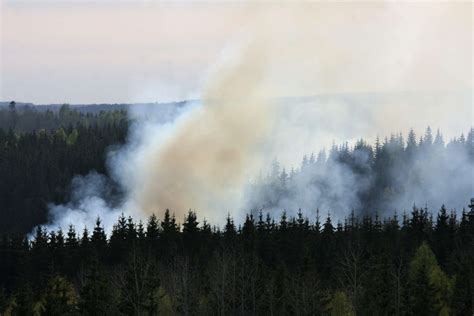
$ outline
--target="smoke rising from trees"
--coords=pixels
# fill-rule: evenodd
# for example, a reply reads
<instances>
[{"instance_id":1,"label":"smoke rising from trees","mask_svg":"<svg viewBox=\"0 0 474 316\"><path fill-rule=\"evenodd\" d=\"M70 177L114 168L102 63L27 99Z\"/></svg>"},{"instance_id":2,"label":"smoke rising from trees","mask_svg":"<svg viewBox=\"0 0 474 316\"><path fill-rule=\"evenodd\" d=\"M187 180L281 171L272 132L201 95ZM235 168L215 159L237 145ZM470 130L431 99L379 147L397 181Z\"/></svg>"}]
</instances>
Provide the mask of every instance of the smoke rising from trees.
<instances>
[{"instance_id":1,"label":"smoke rising from trees","mask_svg":"<svg viewBox=\"0 0 474 316\"><path fill-rule=\"evenodd\" d=\"M446 146L439 130L434 137L429 127L425 134L417 141L415 133L411 129L406 142L402 134L394 135L382 141L377 140L374 147L359 139L351 148L347 143L340 146L333 145L328 154L324 151L306 156L298 169L289 170L281 167L278 162L274 161L267 175L254 182L247 190L247 210L284 211L293 214L299 209L314 213L318 209L325 214L329 212L337 219L342 220L352 211L357 215L373 215L376 211L380 215L385 216L394 212L408 212L414 204L420 207L437 207L444 204L453 209L461 210L466 206L464 201L474 194L474 172L474 130L470 130L467 135L451 140Z\"/></svg>"},{"instance_id":2,"label":"smoke rising from trees","mask_svg":"<svg viewBox=\"0 0 474 316\"><path fill-rule=\"evenodd\" d=\"M272 7L268 12L261 8L250 14L238 38L233 38L220 63L216 63L206 81L200 100L179 108L147 113L131 110L133 121L127 145L110 153L109 163L112 179L124 192L122 200L112 202L94 191L95 199L85 196L65 206L52 206L52 223L62 223L76 218L61 214L86 213L88 218L113 216L114 221L118 213L162 214L168 207L180 220L190 208L212 223L222 223L227 213L236 214L250 207L269 207L261 195L247 186L269 161L279 157L287 168L305 152L326 148L334 141L338 143L379 134L383 136L413 127L418 131L428 125L448 128L447 133L451 135L470 128L472 113L472 79L458 63L469 62L470 55L461 51L458 59L445 67L430 67L438 62L447 61L438 48L439 38L433 36L430 26L442 19L447 26L439 36L449 38L452 47L465 46L463 28L464 18L457 19L460 8L437 6L421 7L386 5L363 7L355 11L352 6L292 7L289 11ZM323 163L325 167L308 172L302 170L293 177L293 194L279 196L279 191L270 190L271 200L279 200L272 207L291 210L301 207L313 210L318 207L344 215L354 208L364 211L392 208L403 208L414 203L456 203L467 200L472 188L472 166L464 152L453 149L442 154L420 150L407 167L397 160L386 162L374 173L377 154L367 148L356 149L347 155L352 161L350 166L344 159L350 147L346 146ZM299 96L308 91L336 92L346 90L359 92L378 92L348 101L337 94L328 100L319 99L308 102L283 96ZM402 192L386 192L382 190L393 187L374 178L381 173L396 187L404 187ZM385 197L385 204L366 201L366 194ZM100 177L88 177L93 185L101 186ZM393 97L383 98L379 94L399 92ZM389 152L394 145L389 140L383 153ZM459 33L454 37L446 36L451 30ZM423 44L417 40L417 36L424 36ZM322 181L322 185L315 186L312 181ZM347 23L348 13L353 19L352 23ZM461 185L467 192L457 190ZM457 185L451 183L455 176Z\"/></svg>"}]
</instances>

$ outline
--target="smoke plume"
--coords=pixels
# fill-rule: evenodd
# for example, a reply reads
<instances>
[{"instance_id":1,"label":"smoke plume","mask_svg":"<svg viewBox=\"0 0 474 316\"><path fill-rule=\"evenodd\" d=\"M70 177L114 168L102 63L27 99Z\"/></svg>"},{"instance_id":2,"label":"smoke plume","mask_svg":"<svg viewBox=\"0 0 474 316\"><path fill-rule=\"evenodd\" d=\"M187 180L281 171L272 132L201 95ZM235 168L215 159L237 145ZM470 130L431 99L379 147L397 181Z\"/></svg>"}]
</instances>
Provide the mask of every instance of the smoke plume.
<instances>
[{"instance_id":1,"label":"smoke plume","mask_svg":"<svg viewBox=\"0 0 474 316\"><path fill-rule=\"evenodd\" d=\"M219 225L228 213L235 215L249 207L248 183L266 168L266 164L276 158L289 170L306 153L362 137L372 142L377 134L383 136L412 127L418 132L430 125L440 127L448 137L458 135L472 124L472 79L467 70L471 64L470 43L464 27L468 20L463 7L443 4L425 6L399 4L362 5L340 4L308 4L280 6L253 4L241 12L243 25L238 35L232 36L220 62L214 65L204 81L200 99L180 107L160 108L153 111L131 108L132 125L127 143L123 148L109 153L109 167L112 181L118 183L124 194L121 200L110 199L104 191L90 189L96 187L107 187L106 180L95 174L75 180L73 199L67 205L51 206L51 225L82 222L89 224L97 214L107 223L121 212L139 217L154 213L161 215L168 208L180 221L190 208L200 216ZM357 193L370 186L371 178L360 179L342 164L331 162L326 168L316 172L325 184L323 191L308 191L308 181L303 179L296 183L294 196L277 204L277 208L326 208L349 212L349 207L361 205ZM414 196L404 195L403 204L414 203L418 196L450 198L446 186L433 186L431 190L411 191ZM422 178L437 164L420 164ZM464 164L460 170L469 174L473 167ZM446 42L447 53L440 49L440 41ZM364 165L366 157L359 156L360 164ZM301 95L320 95L302 99Z\"/></svg>"},{"instance_id":2,"label":"smoke plume","mask_svg":"<svg viewBox=\"0 0 474 316\"><path fill-rule=\"evenodd\" d=\"M216 75L220 80L209 82L201 104L193 107L180 117L164 132L162 126L151 125L144 133L149 136L134 149L131 157L132 165L136 167L122 182L134 184L128 187L129 200L139 209L147 213L160 212L167 208L176 213L179 217L190 209L196 210L200 215L213 220L222 217L239 203L242 186L245 182L247 177L259 168L259 148L266 138L272 123L272 114L268 100L264 99L259 88L262 80L265 62L264 50L251 44L244 55L232 69L221 69ZM120 166L125 162L114 161Z\"/></svg>"}]
</instances>

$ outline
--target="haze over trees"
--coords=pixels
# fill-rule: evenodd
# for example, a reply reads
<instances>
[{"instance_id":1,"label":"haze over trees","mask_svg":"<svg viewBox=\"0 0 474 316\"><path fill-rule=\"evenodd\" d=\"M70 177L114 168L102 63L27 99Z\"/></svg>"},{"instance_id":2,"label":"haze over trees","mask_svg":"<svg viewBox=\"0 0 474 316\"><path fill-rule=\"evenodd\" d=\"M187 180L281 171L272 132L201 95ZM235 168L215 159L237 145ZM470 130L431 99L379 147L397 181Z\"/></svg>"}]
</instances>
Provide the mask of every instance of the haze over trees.
<instances>
[{"instance_id":1,"label":"haze over trees","mask_svg":"<svg viewBox=\"0 0 474 316\"><path fill-rule=\"evenodd\" d=\"M464 135L445 142L440 131L433 132L429 126L424 135L418 136L410 129L406 138L400 133L381 140L378 138L373 146L361 139L352 146L346 143L339 146L333 145L328 152L322 150L317 155L313 154L304 157L300 166L296 169L290 169L279 166L278 161L274 161L267 175L259 177L247 191L247 209L285 210L292 211L302 208L307 211L313 211L317 208L336 215L340 219L353 209L358 214L372 214L376 211L389 214L395 210L402 212L411 208L412 204L436 206L443 204L459 210L474 193L474 128Z\"/></svg>"}]
</instances>

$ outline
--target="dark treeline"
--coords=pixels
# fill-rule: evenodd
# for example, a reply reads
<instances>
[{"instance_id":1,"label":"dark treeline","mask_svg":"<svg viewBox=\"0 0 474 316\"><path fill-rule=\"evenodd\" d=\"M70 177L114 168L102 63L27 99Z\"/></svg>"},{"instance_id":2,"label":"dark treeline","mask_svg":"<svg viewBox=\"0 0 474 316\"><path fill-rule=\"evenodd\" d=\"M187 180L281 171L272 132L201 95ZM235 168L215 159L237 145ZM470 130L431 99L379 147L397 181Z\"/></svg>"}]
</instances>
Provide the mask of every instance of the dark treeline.
<instances>
[{"instance_id":1,"label":"dark treeline","mask_svg":"<svg viewBox=\"0 0 474 316\"><path fill-rule=\"evenodd\" d=\"M325 219L308 219L300 212L294 218L283 215L276 221L268 215L259 214L256 218L248 215L241 226L236 227L230 217L223 230L198 221L195 213L189 212L181 226L167 210L162 222L152 215L146 224L121 216L108 237L98 219L95 229L76 232L72 225L68 231L46 231L39 227L29 243L25 238L5 235L0 242L0 314L6 315L258 315L472 315L474 296L474 215L463 212L460 218L442 208L434 219L428 210L414 208L410 215L394 216L381 220L378 216L359 219L351 215L343 223L333 224L329 216Z\"/></svg>"},{"instance_id":2,"label":"dark treeline","mask_svg":"<svg viewBox=\"0 0 474 316\"><path fill-rule=\"evenodd\" d=\"M474 129L446 143L438 130L434 135L429 127L424 134L418 138L412 129L405 140L402 134L394 135L381 141L377 138L374 146L361 139L351 147L346 143L341 146L334 145L328 152L323 150L316 155L305 156L300 167L290 171L280 167L277 161L273 163L267 176L261 177L247 191L248 209L286 210L302 209L307 210L318 209L331 212L341 218L351 210L355 210L358 216L376 211L389 214L396 210L407 210L414 204L435 206L445 204L460 208L461 202L471 197L474 192Z\"/></svg>"},{"instance_id":3,"label":"dark treeline","mask_svg":"<svg viewBox=\"0 0 474 316\"><path fill-rule=\"evenodd\" d=\"M106 111L101 111L97 113L93 113L81 112L72 108L66 104L62 105L57 111L50 110L42 111L32 106L25 106L18 108L13 100L7 108L0 108L0 128L4 130L12 130L17 133L28 132L32 132L42 130L50 131L60 128L66 128L72 126L81 125L87 127L103 127L107 125L111 125L116 124L126 119L126 110Z\"/></svg>"},{"instance_id":4,"label":"dark treeline","mask_svg":"<svg viewBox=\"0 0 474 316\"><path fill-rule=\"evenodd\" d=\"M106 163L107 149L114 145L123 144L127 135L128 123L125 112L104 112L96 115L80 113L64 106L56 113L50 111L42 112L31 110L17 111L13 104L9 109L0 111L0 232L15 232L28 233L34 226L47 222L47 203L64 203L68 198L69 192L68 188L74 175L84 175L93 170L106 174Z\"/></svg>"},{"instance_id":5,"label":"dark treeline","mask_svg":"<svg viewBox=\"0 0 474 316\"><path fill-rule=\"evenodd\" d=\"M56 113L66 106L68 108L86 115L89 114L95 115L100 114L104 115L108 112L128 112L131 108L146 111L152 111L158 108L179 108L195 101L191 100L186 101L165 102L141 103L110 103L88 104L38 104L19 102L12 101L8 102L4 102L0 101L0 111L10 109L14 107L18 113L28 112L30 114L33 112L51 112Z\"/></svg>"}]
</instances>

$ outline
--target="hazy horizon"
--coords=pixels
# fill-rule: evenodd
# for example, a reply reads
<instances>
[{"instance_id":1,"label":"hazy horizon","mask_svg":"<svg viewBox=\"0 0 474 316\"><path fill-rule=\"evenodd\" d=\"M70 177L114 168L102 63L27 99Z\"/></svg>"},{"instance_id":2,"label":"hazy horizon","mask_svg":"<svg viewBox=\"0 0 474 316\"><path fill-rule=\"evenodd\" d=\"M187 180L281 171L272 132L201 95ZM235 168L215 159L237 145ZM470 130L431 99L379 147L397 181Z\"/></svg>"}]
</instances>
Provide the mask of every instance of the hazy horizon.
<instances>
[{"instance_id":1,"label":"hazy horizon","mask_svg":"<svg viewBox=\"0 0 474 316\"><path fill-rule=\"evenodd\" d=\"M39 104L54 103L117 103L162 102L201 98L202 90L217 64L235 55L261 28L273 29L275 36L267 40L282 53L266 76L280 76L275 82L281 95L312 95L342 93L369 93L411 91L472 91L472 3L286 3L282 4L246 2L238 3L175 3L132 0L118 3L106 1L24 1L8 0L1 3L0 100L15 100ZM304 54L293 49L305 50ZM291 81L297 76L298 83Z\"/></svg>"}]
</instances>

